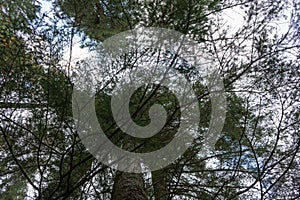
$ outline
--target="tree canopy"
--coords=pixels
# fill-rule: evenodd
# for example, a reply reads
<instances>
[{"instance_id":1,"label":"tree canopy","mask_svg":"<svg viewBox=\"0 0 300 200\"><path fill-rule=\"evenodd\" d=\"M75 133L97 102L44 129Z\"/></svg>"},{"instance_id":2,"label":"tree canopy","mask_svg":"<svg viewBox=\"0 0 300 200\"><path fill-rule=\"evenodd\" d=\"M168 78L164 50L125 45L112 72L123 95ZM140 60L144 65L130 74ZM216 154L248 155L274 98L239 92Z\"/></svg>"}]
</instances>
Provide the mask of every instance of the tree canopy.
<instances>
[{"instance_id":1,"label":"tree canopy","mask_svg":"<svg viewBox=\"0 0 300 200\"><path fill-rule=\"evenodd\" d=\"M0 6L0 199L123 199L134 200L153 199L157 200L188 199L298 199L300 195L299 185L300 181L299 137L300 123L300 68L299 63L300 43L299 36L300 2L293 0L264 0L260 1L240 0L200 0L151 0L147 1L133 0L93 0L89 1L75 0L30 1L26 0L2 1ZM107 136L114 145L129 152L148 153L161 149L173 140L183 120L180 99L168 88L157 83L148 84L138 88L130 98L129 105L130 116L135 124L144 127L151 123L151 111L154 105L160 104L166 111L167 121L157 134L148 138L137 138L125 133L117 124L111 106L114 89L120 80L136 70L144 67L144 76L148 78L158 65L186 78L196 95L200 113L199 128L189 130L196 135L186 152L167 166L158 170L141 173L131 173L122 171L98 161L84 144L77 128L77 121L73 119L72 104L72 93L75 88L75 80L93 75L93 66L102 77L96 77L94 105L97 120ZM203 47L203 57L212 61L222 79L226 96L226 119L216 143L208 153L203 154L205 135L209 129L214 109L209 87L195 65L177 52L160 48L134 48L128 52L119 51L117 56L108 62L105 58L105 40L129 30L136 30L143 27L173 30L187 36ZM91 50L90 54L74 59L74 52L80 50L74 42L79 42L81 47ZM239 25L229 21L240 21Z\"/></svg>"}]
</instances>

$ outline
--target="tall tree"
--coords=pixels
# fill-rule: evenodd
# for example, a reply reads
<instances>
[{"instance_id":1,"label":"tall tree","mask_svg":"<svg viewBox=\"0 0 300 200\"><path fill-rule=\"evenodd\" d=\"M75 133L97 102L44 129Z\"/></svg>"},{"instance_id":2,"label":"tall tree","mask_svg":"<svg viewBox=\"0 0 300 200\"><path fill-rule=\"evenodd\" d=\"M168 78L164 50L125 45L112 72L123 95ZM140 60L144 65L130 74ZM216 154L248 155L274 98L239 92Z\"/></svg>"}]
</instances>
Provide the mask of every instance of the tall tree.
<instances>
[{"instance_id":1,"label":"tall tree","mask_svg":"<svg viewBox=\"0 0 300 200\"><path fill-rule=\"evenodd\" d=\"M42 13L39 3L25 0L0 2L0 52L0 110L1 114L0 137L0 193L1 199L12 199L30 197L40 199L226 199L267 199L286 198L297 199L299 195L299 110L299 25L299 3L295 1L239 1L196 1L192 0L138 1L93 0L89 1L53 1L52 8ZM148 139L138 139L123 133L116 124L111 111L111 92L122 73L139 67L136 61L156 62L158 57L166 63L171 60L177 61L171 67L189 80L198 97L201 116L197 137L185 154L163 169L143 174L133 174L115 170L98 162L86 149L81 142L72 119L71 100L73 75L86 75L88 71L78 71L72 61L72 40L81 36L83 45L91 47L120 32L142 26L172 29L188 35L198 42L204 45L208 55L216 61L220 73L224 81L227 98L227 115L225 125L213 152L208 155L202 155L203 135L209 125L211 102L206 88L191 64L181 57L172 52L163 52L158 56L159 49L143 49L123 55L107 68L100 68L103 78L95 99L98 120L109 138L114 144L129 151L142 153L154 151L166 145L173 137L178 128L180 114L176 97L167 88L154 84L139 88L132 96L130 102L130 112L135 123L142 126L149 124L149 110L153 104L162 104L167 111L169 121L158 134ZM244 19L240 28L231 33L230 28L225 26L228 14L227 10L232 10ZM67 47L71 51L66 63L62 62L63 52ZM90 67L89 59L77 62L76 65ZM283 31L276 24L282 21L286 22L286 27ZM100 63L102 58L100 53L98 57Z\"/></svg>"}]
</instances>

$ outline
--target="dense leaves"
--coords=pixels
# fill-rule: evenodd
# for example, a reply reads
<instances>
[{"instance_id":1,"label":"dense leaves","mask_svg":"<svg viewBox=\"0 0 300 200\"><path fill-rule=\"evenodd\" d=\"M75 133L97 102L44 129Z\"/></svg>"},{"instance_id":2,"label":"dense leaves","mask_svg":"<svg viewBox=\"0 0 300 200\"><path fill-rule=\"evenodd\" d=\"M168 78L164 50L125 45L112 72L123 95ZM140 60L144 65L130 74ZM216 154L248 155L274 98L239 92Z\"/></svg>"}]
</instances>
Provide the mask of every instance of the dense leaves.
<instances>
[{"instance_id":1,"label":"dense leaves","mask_svg":"<svg viewBox=\"0 0 300 200\"><path fill-rule=\"evenodd\" d=\"M137 198L165 200L170 199L296 199L300 197L299 184L300 177L299 142L300 118L299 107L300 70L299 61L299 3L295 1L264 0L260 1L221 1L217 0L203 1L189 0L137 1L99 0L83 1L79 0L45 1L41 2L24 0L4 1L0 3L0 199L100 199ZM78 136L72 116L71 103L74 77L87 74L87 71L79 71L77 66L85 66L84 70L89 70L90 58L72 60L76 50L73 44L75 40L90 48L100 45L102 41L120 32L142 26L151 27L169 28L188 35L204 46L208 56L216 63L225 85L227 100L227 111L225 124L213 152L203 155L203 137L208 129L211 116L211 103L208 91L201 77L186 59L167 51L160 54L165 62L175 59L177 64L167 66L184 75L192 85L197 96L201 116L196 138L188 150L172 164L160 170L143 174L133 174L117 171L96 161L83 145ZM121 56L111 65L100 69L103 76L96 94L95 103L98 120L105 133L114 144L129 151L146 153L157 150L169 143L178 129L181 114L177 98L169 89L158 84L146 85L135 91L130 100L130 113L135 123L142 126L150 124L149 111L152 105L157 104L163 105L168 115L168 120L164 128L157 135L146 139L134 138L122 132L116 124L111 112L111 93L117 81L122 77L122 73L139 67L137 60L156 62L160 49L141 49ZM231 29L225 22L231 18L240 18L242 22L237 29ZM101 52L97 55L100 63L102 59Z\"/></svg>"}]
</instances>

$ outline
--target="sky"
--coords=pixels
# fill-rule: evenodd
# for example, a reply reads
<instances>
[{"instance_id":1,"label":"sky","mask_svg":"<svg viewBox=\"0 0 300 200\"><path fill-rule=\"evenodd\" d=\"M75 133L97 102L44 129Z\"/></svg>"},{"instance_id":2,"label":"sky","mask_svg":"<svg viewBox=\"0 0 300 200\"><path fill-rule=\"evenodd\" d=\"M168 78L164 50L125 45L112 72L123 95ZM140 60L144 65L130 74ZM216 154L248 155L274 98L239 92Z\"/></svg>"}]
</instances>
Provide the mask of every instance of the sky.
<instances>
[{"instance_id":1,"label":"sky","mask_svg":"<svg viewBox=\"0 0 300 200\"><path fill-rule=\"evenodd\" d=\"M239 7L235 7L223 10L220 16L220 18L224 18L224 24L223 28L227 30L229 34L230 35L234 35L237 31L241 29L245 23L245 20L243 19L244 15L245 15L243 10ZM65 51L63 59L66 64L68 62L70 57L70 53L71 53L72 60L71 64L73 64L78 60L88 57L89 51L87 48L81 48L80 45L80 37L79 35L75 35L75 36L72 43L72 52L70 52L71 47L70 45ZM284 34L288 29L289 22L289 18L291 14L290 12L287 12L288 17L287 19L283 19L283 18L279 21L277 21L272 24L276 27L279 34ZM52 6L50 1L42 0L42 6L41 10L43 14L43 12L49 13Z\"/></svg>"},{"instance_id":2,"label":"sky","mask_svg":"<svg viewBox=\"0 0 300 200\"><path fill-rule=\"evenodd\" d=\"M231 33L232 35L242 28L245 22L243 18L244 14L243 15L244 11L239 8L235 8L227 9L222 12L221 16L225 21L224 29L225 27L228 31L230 35ZM64 59L63 63L69 63L70 53L72 58L71 65L74 65L76 61L86 58L89 56L89 52L88 48L81 48L80 45L80 38L79 36L75 36L73 41L70 45L65 51L63 58ZM276 23L274 21L274 24L277 28L278 32L283 34L284 33L288 30L288 23L289 19L286 20L282 19L282 20ZM46 13L50 12L51 6L51 2L50 2L43 0L42 2L42 6L41 11ZM33 196L33 187L32 189L30 185L28 188L28 196ZM211 163L211 167L213 167L213 163ZM71 47L72 45L72 51L70 51Z\"/></svg>"}]
</instances>

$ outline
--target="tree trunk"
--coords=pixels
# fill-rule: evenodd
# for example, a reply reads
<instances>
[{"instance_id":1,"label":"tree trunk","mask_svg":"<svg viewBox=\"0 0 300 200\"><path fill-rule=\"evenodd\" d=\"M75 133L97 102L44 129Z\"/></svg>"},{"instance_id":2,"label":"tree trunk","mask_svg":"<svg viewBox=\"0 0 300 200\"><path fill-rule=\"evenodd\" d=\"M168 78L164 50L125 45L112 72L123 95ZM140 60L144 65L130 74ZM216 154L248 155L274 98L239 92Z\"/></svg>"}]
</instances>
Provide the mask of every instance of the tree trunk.
<instances>
[{"instance_id":1,"label":"tree trunk","mask_svg":"<svg viewBox=\"0 0 300 200\"><path fill-rule=\"evenodd\" d=\"M148 200L147 196L144 181L143 174L141 173L131 173L119 171L117 171L114 179L114 183L113 187L112 196L111 200ZM129 150L131 146L133 146L134 142L128 137L125 136L125 138L123 142L124 144L123 148ZM131 165L132 166L128 166L129 170L130 168L132 169L137 167L139 168L142 166L137 166L135 160L132 160Z\"/></svg>"},{"instance_id":2,"label":"tree trunk","mask_svg":"<svg viewBox=\"0 0 300 200\"><path fill-rule=\"evenodd\" d=\"M169 194L167 186L167 176L165 171L163 170L165 169L160 169L162 170L153 171L152 174L152 184L153 184L155 200L167 200L169 195Z\"/></svg>"},{"instance_id":3,"label":"tree trunk","mask_svg":"<svg viewBox=\"0 0 300 200\"><path fill-rule=\"evenodd\" d=\"M128 173L119 171L118 170L114 179L114 183L111 200L147 200L146 190L145 189L143 176L142 174L132 173Z\"/></svg>"}]
</instances>

